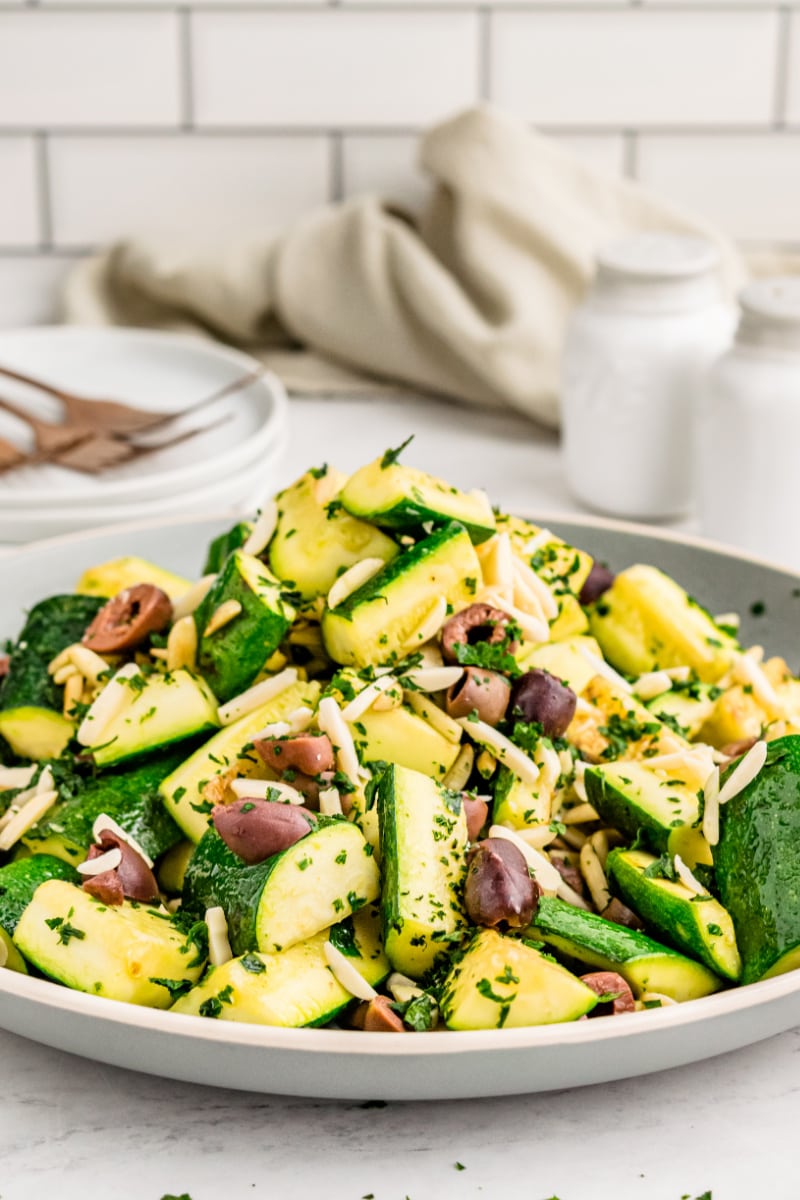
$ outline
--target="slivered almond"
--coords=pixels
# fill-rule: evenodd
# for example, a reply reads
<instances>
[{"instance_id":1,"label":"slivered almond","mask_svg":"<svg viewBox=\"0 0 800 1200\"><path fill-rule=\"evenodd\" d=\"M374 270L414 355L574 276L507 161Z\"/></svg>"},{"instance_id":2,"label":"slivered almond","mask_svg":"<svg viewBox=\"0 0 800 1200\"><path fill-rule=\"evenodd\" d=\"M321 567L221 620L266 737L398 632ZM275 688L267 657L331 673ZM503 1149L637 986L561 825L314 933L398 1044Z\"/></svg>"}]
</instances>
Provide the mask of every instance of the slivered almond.
<instances>
[{"instance_id":1,"label":"slivered almond","mask_svg":"<svg viewBox=\"0 0 800 1200\"><path fill-rule=\"evenodd\" d=\"M249 535L242 546L242 551L248 555L258 556L266 549L274 534L277 527L279 512L275 501L271 499L264 503Z\"/></svg>"},{"instance_id":2,"label":"slivered almond","mask_svg":"<svg viewBox=\"0 0 800 1200\"><path fill-rule=\"evenodd\" d=\"M681 882L686 887L696 895L705 897L710 896L708 892L692 873L679 855L675 854L673 859L675 870Z\"/></svg>"},{"instance_id":3,"label":"slivered almond","mask_svg":"<svg viewBox=\"0 0 800 1200\"><path fill-rule=\"evenodd\" d=\"M341 816L343 813L340 794L337 788L332 787L319 791L319 810L322 815L331 816Z\"/></svg>"},{"instance_id":4,"label":"slivered almond","mask_svg":"<svg viewBox=\"0 0 800 1200\"><path fill-rule=\"evenodd\" d=\"M384 693L393 689L399 689L399 685L396 679L390 674L386 674L370 683L341 710L343 719L350 724L357 721L364 713L368 711L379 697Z\"/></svg>"},{"instance_id":5,"label":"slivered almond","mask_svg":"<svg viewBox=\"0 0 800 1200\"><path fill-rule=\"evenodd\" d=\"M53 680L56 685L63 686L70 678L81 675L78 669L73 664L69 663L56 670L53 674Z\"/></svg>"},{"instance_id":6,"label":"slivered almond","mask_svg":"<svg viewBox=\"0 0 800 1200\"><path fill-rule=\"evenodd\" d=\"M369 1001L375 999L378 993L367 982L353 965L330 941L326 941L323 948L327 964L333 975L343 988L359 999Z\"/></svg>"},{"instance_id":7,"label":"slivered almond","mask_svg":"<svg viewBox=\"0 0 800 1200\"><path fill-rule=\"evenodd\" d=\"M527 639L536 643L548 642L550 634L549 627L544 619L536 618L520 609L498 592L492 590L486 594L486 602L500 609L512 618L518 625Z\"/></svg>"},{"instance_id":8,"label":"slivered almond","mask_svg":"<svg viewBox=\"0 0 800 1200\"><path fill-rule=\"evenodd\" d=\"M330 609L334 609L375 575L385 566L384 560L376 557L366 558L355 564L346 571L334 582L327 595L327 604Z\"/></svg>"},{"instance_id":9,"label":"slivered almond","mask_svg":"<svg viewBox=\"0 0 800 1200\"><path fill-rule=\"evenodd\" d=\"M716 846L719 841L719 804L720 776L719 767L715 765L705 783L703 790L703 813L702 830L704 836L710 847Z\"/></svg>"},{"instance_id":10,"label":"slivered almond","mask_svg":"<svg viewBox=\"0 0 800 1200\"><path fill-rule=\"evenodd\" d=\"M594 668L596 674L602 676L622 690L629 693L633 690L631 685L603 659L582 645L578 645L578 651L588 664Z\"/></svg>"},{"instance_id":11,"label":"slivered almond","mask_svg":"<svg viewBox=\"0 0 800 1200\"><path fill-rule=\"evenodd\" d=\"M113 677L108 681L90 707L77 731L76 739L80 745L88 748L101 745L104 741L106 730L131 702L133 695L130 688L130 681L136 677L141 677L141 671L135 663L128 663L117 671Z\"/></svg>"},{"instance_id":12,"label":"slivered almond","mask_svg":"<svg viewBox=\"0 0 800 1200\"><path fill-rule=\"evenodd\" d=\"M427 696L422 693L411 691L404 691L404 702L422 719L450 742L454 744L460 743L462 739L462 730L460 724L441 709Z\"/></svg>"},{"instance_id":13,"label":"slivered almond","mask_svg":"<svg viewBox=\"0 0 800 1200\"><path fill-rule=\"evenodd\" d=\"M443 666L430 668L423 667L412 669L402 677L414 688L422 692L429 693L444 690L452 686L460 680L464 672L464 668L460 666Z\"/></svg>"},{"instance_id":14,"label":"slivered almond","mask_svg":"<svg viewBox=\"0 0 800 1200\"><path fill-rule=\"evenodd\" d=\"M296 668L287 668L273 676L256 684L233 698L219 708L218 715L222 726L228 725L272 700L297 682L298 673Z\"/></svg>"},{"instance_id":15,"label":"slivered almond","mask_svg":"<svg viewBox=\"0 0 800 1200\"><path fill-rule=\"evenodd\" d=\"M220 966L231 960L233 956L229 940L228 926L224 911L221 906L215 906L206 910L205 915L205 921L208 930L209 960L212 966Z\"/></svg>"},{"instance_id":16,"label":"slivered almond","mask_svg":"<svg viewBox=\"0 0 800 1200\"><path fill-rule=\"evenodd\" d=\"M654 698L671 689L673 680L666 671L653 671L642 675L633 683L633 690L638 697L646 701Z\"/></svg>"},{"instance_id":17,"label":"slivered almond","mask_svg":"<svg viewBox=\"0 0 800 1200\"><path fill-rule=\"evenodd\" d=\"M241 602L234 599L229 599L220 604L213 612L203 632L203 637L206 638L214 635L238 617L243 612Z\"/></svg>"},{"instance_id":18,"label":"slivered almond","mask_svg":"<svg viewBox=\"0 0 800 1200\"><path fill-rule=\"evenodd\" d=\"M580 869L590 893L594 904L598 911L602 912L607 906L612 898L608 885L608 881L599 857L591 841L587 840L580 849Z\"/></svg>"},{"instance_id":19,"label":"slivered almond","mask_svg":"<svg viewBox=\"0 0 800 1200\"><path fill-rule=\"evenodd\" d=\"M190 615L198 608L217 579L217 574L207 574L195 583L173 603L173 620L176 622L185 616Z\"/></svg>"},{"instance_id":20,"label":"slivered almond","mask_svg":"<svg viewBox=\"0 0 800 1200\"><path fill-rule=\"evenodd\" d=\"M76 705L80 702L83 695L84 683L84 679L76 670L66 681L64 688L62 710L63 716L69 719Z\"/></svg>"},{"instance_id":21,"label":"slivered almond","mask_svg":"<svg viewBox=\"0 0 800 1200\"><path fill-rule=\"evenodd\" d=\"M765 764L768 751L767 743L760 739L751 747L728 777L719 792L718 802L721 806L735 797L755 779Z\"/></svg>"},{"instance_id":22,"label":"slivered almond","mask_svg":"<svg viewBox=\"0 0 800 1200\"><path fill-rule=\"evenodd\" d=\"M279 800L294 805L303 805L306 798L302 793L286 782L246 778L232 778L227 785L235 794L237 798L264 799L275 797Z\"/></svg>"},{"instance_id":23,"label":"slivered almond","mask_svg":"<svg viewBox=\"0 0 800 1200\"><path fill-rule=\"evenodd\" d=\"M37 765L34 764L28 767L0 767L0 790L7 789L27 788L30 784L37 769Z\"/></svg>"},{"instance_id":24,"label":"slivered almond","mask_svg":"<svg viewBox=\"0 0 800 1200\"><path fill-rule=\"evenodd\" d=\"M563 824L568 825L581 824L599 820L599 816L593 806L587 802L583 802L563 812L560 819Z\"/></svg>"},{"instance_id":25,"label":"slivered almond","mask_svg":"<svg viewBox=\"0 0 800 1200\"><path fill-rule=\"evenodd\" d=\"M549 542L557 540L554 534L548 528L541 528L537 534L526 542L523 548L524 554L530 558L542 547Z\"/></svg>"},{"instance_id":26,"label":"slivered almond","mask_svg":"<svg viewBox=\"0 0 800 1200\"><path fill-rule=\"evenodd\" d=\"M471 745L466 744L461 747L458 756L443 781L443 785L447 788L454 791L461 791L466 785L472 772L475 759L475 751Z\"/></svg>"},{"instance_id":27,"label":"slivered almond","mask_svg":"<svg viewBox=\"0 0 800 1200\"><path fill-rule=\"evenodd\" d=\"M555 619L558 615L558 604L549 586L532 568L529 564L515 556L514 563L514 572L517 577L531 593L536 596L546 620L550 621Z\"/></svg>"},{"instance_id":28,"label":"slivered almond","mask_svg":"<svg viewBox=\"0 0 800 1200\"><path fill-rule=\"evenodd\" d=\"M153 868L153 861L134 837L123 829L115 820L105 813L100 813L94 822L92 829L92 836L94 841L99 843L102 831L110 831L137 853L149 867Z\"/></svg>"},{"instance_id":29,"label":"slivered almond","mask_svg":"<svg viewBox=\"0 0 800 1200\"><path fill-rule=\"evenodd\" d=\"M333 697L327 696L319 702L317 717L320 730L328 735L334 747L338 767L356 787L360 783L359 766L360 766L354 742L337 702Z\"/></svg>"},{"instance_id":30,"label":"slivered almond","mask_svg":"<svg viewBox=\"0 0 800 1200\"><path fill-rule=\"evenodd\" d=\"M36 822L42 818L58 799L58 791L54 789L33 795L24 806L17 811L10 821L5 825L0 833L0 851L9 851L16 843Z\"/></svg>"},{"instance_id":31,"label":"slivered almond","mask_svg":"<svg viewBox=\"0 0 800 1200\"><path fill-rule=\"evenodd\" d=\"M117 847L113 847L107 851L92 859L88 859L78 865L77 870L82 876L90 877L100 874L108 870L114 870L119 866L122 860L121 850Z\"/></svg>"},{"instance_id":32,"label":"slivered almond","mask_svg":"<svg viewBox=\"0 0 800 1200\"><path fill-rule=\"evenodd\" d=\"M166 660L167 668L170 672L183 668L192 669L195 665L197 649L197 629L195 619L190 615L186 615L173 624L168 635Z\"/></svg>"},{"instance_id":33,"label":"slivered almond","mask_svg":"<svg viewBox=\"0 0 800 1200\"><path fill-rule=\"evenodd\" d=\"M493 755L525 783L536 784L540 773L538 766L529 757L504 735L489 725L479 720L475 721L461 717L457 722L472 740L487 748Z\"/></svg>"}]
</instances>

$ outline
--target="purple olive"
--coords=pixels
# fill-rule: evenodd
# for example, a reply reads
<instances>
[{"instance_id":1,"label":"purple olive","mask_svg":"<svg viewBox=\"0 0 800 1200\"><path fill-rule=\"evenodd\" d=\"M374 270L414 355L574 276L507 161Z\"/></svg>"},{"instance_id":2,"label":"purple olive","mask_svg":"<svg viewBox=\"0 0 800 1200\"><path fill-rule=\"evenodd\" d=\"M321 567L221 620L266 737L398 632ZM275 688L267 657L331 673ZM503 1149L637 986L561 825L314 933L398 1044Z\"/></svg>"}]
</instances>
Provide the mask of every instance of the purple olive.
<instances>
[{"instance_id":1,"label":"purple olive","mask_svg":"<svg viewBox=\"0 0 800 1200\"><path fill-rule=\"evenodd\" d=\"M488 927L504 924L510 928L525 928L530 924L538 904L539 889L529 872L524 856L518 848L506 839L488 838L474 846L468 855L468 868L465 886L465 907L472 924Z\"/></svg>"},{"instance_id":2,"label":"purple olive","mask_svg":"<svg viewBox=\"0 0 800 1200\"><path fill-rule=\"evenodd\" d=\"M583 982L602 999L606 997L592 1012L591 1016L614 1015L635 1011L635 1003L632 991L625 979L616 972L608 971L591 972L580 977Z\"/></svg>"},{"instance_id":3,"label":"purple olive","mask_svg":"<svg viewBox=\"0 0 800 1200\"><path fill-rule=\"evenodd\" d=\"M508 681L505 676L500 673L473 666L465 667L462 677L447 691L445 701L447 713L454 718L469 716L471 712L476 711L480 720L492 726L496 726L506 713L511 693Z\"/></svg>"},{"instance_id":4,"label":"purple olive","mask_svg":"<svg viewBox=\"0 0 800 1200\"><path fill-rule=\"evenodd\" d=\"M490 644L505 644L507 635L506 628L510 622L510 617L503 611L484 603L476 603L451 617L443 626L441 636L441 647L444 658L449 662L454 663L458 661L458 648L483 642ZM504 647L512 654L517 647L517 643L513 641Z\"/></svg>"},{"instance_id":5,"label":"purple olive","mask_svg":"<svg viewBox=\"0 0 800 1200\"><path fill-rule=\"evenodd\" d=\"M544 669L537 668L528 672L514 682L511 694L511 712L520 715L524 721L539 723L546 738L562 737L574 717L577 703L576 693L557 678Z\"/></svg>"},{"instance_id":6,"label":"purple olive","mask_svg":"<svg viewBox=\"0 0 800 1200\"><path fill-rule=\"evenodd\" d=\"M579 596L579 603L585 606L593 603L612 587L616 576L606 567L595 560L582 586Z\"/></svg>"},{"instance_id":7,"label":"purple olive","mask_svg":"<svg viewBox=\"0 0 800 1200\"><path fill-rule=\"evenodd\" d=\"M462 793L462 806L466 816L468 840L472 843L476 841L488 817L488 803L481 798Z\"/></svg>"},{"instance_id":8,"label":"purple olive","mask_svg":"<svg viewBox=\"0 0 800 1200\"><path fill-rule=\"evenodd\" d=\"M309 833L316 825L315 815L302 807L275 801L242 798L228 805L218 805L213 810L213 823L220 836L229 848L249 865L259 863L275 854L287 849Z\"/></svg>"}]
</instances>

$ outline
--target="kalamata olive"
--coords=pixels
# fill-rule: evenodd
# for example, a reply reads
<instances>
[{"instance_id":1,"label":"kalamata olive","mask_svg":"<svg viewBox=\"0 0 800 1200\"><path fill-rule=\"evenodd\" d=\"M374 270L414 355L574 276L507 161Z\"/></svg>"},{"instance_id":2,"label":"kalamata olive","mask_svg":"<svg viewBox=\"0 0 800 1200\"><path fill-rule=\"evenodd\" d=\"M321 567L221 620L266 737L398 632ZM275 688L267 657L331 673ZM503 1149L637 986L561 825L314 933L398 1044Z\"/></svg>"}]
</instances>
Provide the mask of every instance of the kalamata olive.
<instances>
[{"instance_id":1,"label":"kalamata olive","mask_svg":"<svg viewBox=\"0 0 800 1200\"><path fill-rule=\"evenodd\" d=\"M97 842L90 847L86 857L88 862L113 849L117 849L121 856L119 864L113 870L85 879L83 889L101 898L100 892L105 892L105 902L110 904L121 903L123 898L144 903L156 902L159 898L159 889L155 876L145 860L135 849L111 830L98 831ZM104 877L113 875L116 881Z\"/></svg>"},{"instance_id":2,"label":"kalamata olive","mask_svg":"<svg viewBox=\"0 0 800 1200\"><path fill-rule=\"evenodd\" d=\"M249 865L256 864L292 846L317 825L314 814L300 806L275 801L242 798L228 805L215 806L212 813L214 826L226 845Z\"/></svg>"},{"instance_id":3,"label":"kalamata olive","mask_svg":"<svg viewBox=\"0 0 800 1200\"><path fill-rule=\"evenodd\" d=\"M468 867L465 885L465 907L472 924L490 927L504 924L510 928L525 928L530 924L538 904L539 888L530 875L526 861L520 850L507 839L488 838L473 847L468 854Z\"/></svg>"},{"instance_id":4,"label":"kalamata olive","mask_svg":"<svg viewBox=\"0 0 800 1200\"><path fill-rule=\"evenodd\" d=\"M441 637L441 648L443 656L447 661L454 663L458 661L457 647L477 644L481 642L492 644L502 644L506 638L506 628L511 618L501 610L484 603L476 603L458 613L449 619L443 627ZM512 642L507 647L512 654L517 644Z\"/></svg>"},{"instance_id":5,"label":"kalamata olive","mask_svg":"<svg viewBox=\"0 0 800 1200\"><path fill-rule=\"evenodd\" d=\"M585 984L600 997L609 997L602 1003L598 1004L592 1012L591 1016L616 1015L622 1013L635 1011L635 1001L631 990L627 982L616 972L604 971L591 973L581 976L581 980Z\"/></svg>"},{"instance_id":6,"label":"kalamata olive","mask_svg":"<svg viewBox=\"0 0 800 1200\"><path fill-rule=\"evenodd\" d=\"M368 1032L406 1032L403 1021L391 1006L390 1000L384 996L378 996L369 1001L363 1001L355 1010L350 1019L350 1023L352 1028Z\"/></svg>"},{"instance_id":7,"label":"kalamata olive","mask_svg":"<svg viewBox=\"0 0 800 1200\"><path fill-rule=\"evenodd\" d=\"M644 923L634 911L629 908L614 896L600 914L605 919L624 927L640 931L645 928Z\"/></svg>"},{"instance_id":8,"label":"kalamata olive","mask_svg":"<svg viewBox=\"0 0 800 1200\"><path fill-rule=\"evenodd\" d=\"M164 591L151 584L141 583L126 589L115 596L98 612L82 638L83 644L98 653L117 653L140 645L150 634L162 632L169 624L172 618L173 610L171 601Z\"/></svg>"},{"instance_id":9,"label":"kalamata olive","mask_svg":"<svg viewBox=\"0 0 800 1200\"><path fill-rule=\"evenodd\" d=\"M595 560L581 588L579 595L579 603L585 606L593 603L612 587L616 576L604 565Z\"/></svg>"},{"instance_id":10,"label":"kalamata olive","mask_svg":"<svg viewBox=\"0 0 800 1200\"><path fill-rule=\"evenodd\" d=\"M557 854L552 854L550 860L552 865L559 874L564 882L574 891L581 896L585 896L585 886L583 878L579 868Z\"/></svg>"},{"instance_id":11,"label":"kalamata olive","mask_svg":"<svg viewBox=\"0 0 800 1200\"><path fill-rule=\"evenodd\" d=\"M462 795L462 804L466 817L468 838L470 842L476 841L486 821L488 814L488 804L485 800L467 795Z\"/></svg>"},{"instance_id":12,"label":"kalamata olive","mask_svg":"<svg viewBox=\"0 0 800 1200\"><path fill-rule=\"evenodd\" d=\"M497 672L471 666L465 668L462 676L446 693L445 703L448 714L455 718L468 716L473 711L477 712L479 719L487 724L494 726L503 718L508 707L511 691L507 678Z\"/></svg>"},{"instance_id":13,"label":"kalamata olive","mask_svg":"<svg viewBox=\"0 0 800 1200\"><path fill-rule=\"evenodd\" d=\"M333 747L329 737L325 734L303 733L292 737L276 738L257 738L253 745L264 762L279 774L288 771L298 771L309 776L315 776L325 771L335 770L335 759Z\"/></svg>"},{"instance_id":14,"label":"kalamata olive","mask_svg":"<svg viewBox=\"0 0 800 1200\"><path fill-rule=\"evenodd\" d=\"M724 746L720 749L720 754L724 755L730 762L748 752L758 739L755 737L751 737L729 743Z\"/></svg>"},{"instance_id":15,"label":"kalamata olive","mask_svg":"<svg viewBox=\"0 0 800 1200\"><path fill-rule=\"evenodd\" d=\"M82 889L104 904L110 906L121 905L125 900L124 892L120 878L115 870L108 870L96 875L87 877L82 884Z\"/></svg>"},{"instance_id":16,"label":"kalamata olive","mask_svg":"<svg viewBox=\"0 0 800 1200\"><path fill-rule=\"evenodd\" d=\"M536 668L524 674L513 683L511 695L511 712L520 715L524 721L539 723L545 736L552 738L563 736L574 716L577 704L576 694L567 685L544 669Z\"/></svg>"}]
</instances>

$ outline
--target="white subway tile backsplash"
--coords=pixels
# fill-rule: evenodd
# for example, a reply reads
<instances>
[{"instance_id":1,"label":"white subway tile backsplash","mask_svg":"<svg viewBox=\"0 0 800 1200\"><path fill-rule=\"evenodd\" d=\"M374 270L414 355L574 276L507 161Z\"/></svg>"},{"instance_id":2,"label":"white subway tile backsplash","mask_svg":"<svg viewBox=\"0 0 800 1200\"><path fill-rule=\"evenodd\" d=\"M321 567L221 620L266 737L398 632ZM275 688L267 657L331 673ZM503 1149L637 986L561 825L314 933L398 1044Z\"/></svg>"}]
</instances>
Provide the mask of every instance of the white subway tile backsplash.
<instances>
[{"instance_id":1,"label":"white subway tile backsplash","mask_svg":"<svg viewBox=\"0 0 800 1200\"><path fill-rule=\"evenodd\" d=\"M566 148L598 167L616 174L623 174L625 163L625 147L623 135L600 135L558 134L557 138Z\"/></svg>"},{"instance_id":2,"label":"white subway tile backsplash","mask_svg":"<svg viewBox=\"0 0 800 1200\"><path fill-rule=\"evenodd\" d=\"M41 236L39 225L39 207L37 187L36 147L33 139L29 137L0 137L0 247L31 246L38 244Z\"/></svg>"},{"instance_id":3,"label":"white subway tile backsplash","mask_svg":"<svg viewBox=\"0 0 800 1200\"><path fill-rule=\"evenodd\" d=\"M728 11L652 11L639 8L621 11L499 12L492 14L491 61L492 98L521 112L532 121L566 125L644 127L679 125L764 125L772 118L778 27L776 12L735 9Z\"/></svg>"},{"instance_id":4,"label":"white subway tile backsplash","mask_svg":"<svg viewBox=\"0 0 800 1200\"><path fill-rule=\"evenodd\" d=\"M800 135L775 134L771 136L687 137L642 137L638 153L638 176L646 185L714 222L734 237L765 242L800 242Z\"/></svg>"},{"instance_id":5,"label":"white subway tile backsplash","mask_svg":"<svg viewBox=\"0 0 800 1200\"><path fill-rule=\"evenodd\" d=\"M343 141L343 196L348 197L366 193L374 193L390 201L417 209L430 193L430 182L417 165L416 158L418 139L413 136L368 136L346 135Z\"/></svg>"},{"instance_id":6,"label":"white subway tile backsplash","mask_svg":"<svg viewBox=\"0 0 800 1200\"><path fill-rule=\"evenodd\" d=\"M476 13L456 11L357 11L337 9L295 12L290 9L271 12L198 12L193 21L195 116L199 126L253 125L349 127L415 126L435 119L477 98L478 28Z\"/></svg>"},{"instance_id":7,"label":"white subway tile backsplash","mask_svg":"<svg viewBox=\"0 0 800 1200\"><path fill-rule=\"evenodd\" d=\"M109 137L55 137L51 146L50 170L53 198L54 241L61 246L84 246L142 232L190 230L194 234L205 231L219 237L281 228L299 214L327 201L330 172L330 147L325 137L234 137L165 135L117 139Z\"/></svg>"},{"instance_id":8,"label":"white subway tile backsplash","mask_svg":"<svg viewBox=\"0 0 800 1200\"><path fill-rule=\"evenodd\" d=\"M34 255L4 256L0 255L0 327L30 324L50 323L59 319L59 288L68 271L74 266L75 260L68 257L52 255Z\"/></svg>"},{"instance_id":9,"label":"white subway tile backsplash","mask_svg":"<svg viewBox=\"0 0 800 1200\"><path fill-rule=\"evenodd\" d=\"M167 125L177 122L179 109L177 18L173 12L107 12L27 10L26 12L0 11L0 126L47 126L56 128L72 124L106 127L124 124Z\"/></svg>"}]
</instances>

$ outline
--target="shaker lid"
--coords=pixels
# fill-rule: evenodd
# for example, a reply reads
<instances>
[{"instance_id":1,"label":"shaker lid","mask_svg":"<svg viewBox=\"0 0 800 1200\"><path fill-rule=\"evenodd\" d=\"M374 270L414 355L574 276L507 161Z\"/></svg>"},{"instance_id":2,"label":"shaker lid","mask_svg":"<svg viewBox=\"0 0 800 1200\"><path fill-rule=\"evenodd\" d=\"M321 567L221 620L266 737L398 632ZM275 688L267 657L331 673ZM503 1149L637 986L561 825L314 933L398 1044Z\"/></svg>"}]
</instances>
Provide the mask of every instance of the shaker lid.
<instances>
[{"instance_id":1,"label":"shaker lid","mask_svg":"<svg viewBox=\"0 0 800 1200\"><path fill-rule=\"evenodd\" d=\"M638 280L684 280L713 271L719 264L719 252L713 243L701 238L669 233L641 233L614 241L602 248L597 258L600 274Z\"/></svg>"},{"instance_id":2,"label":"shaker lid","mask_svg":"<svg viewBox=\"0 0 800 1200\"><path fill-rule=\"evenodd\" d=\"M800 277L787 276L764 279L748 285L742 292L739 298L743 316L760 324L781 327L789 331L789 327L796 327L800 333Z\"/></svg>"}]
</instances>

